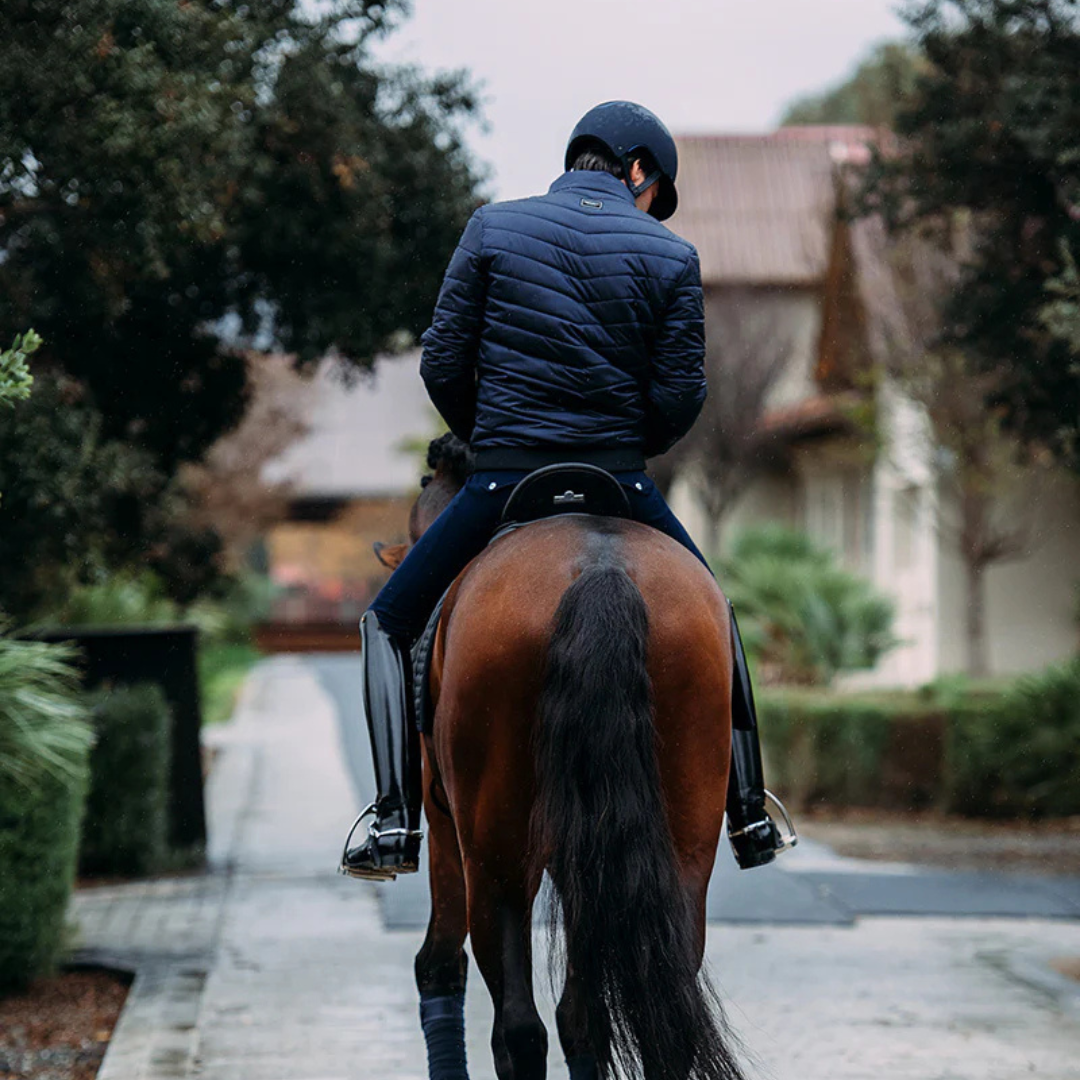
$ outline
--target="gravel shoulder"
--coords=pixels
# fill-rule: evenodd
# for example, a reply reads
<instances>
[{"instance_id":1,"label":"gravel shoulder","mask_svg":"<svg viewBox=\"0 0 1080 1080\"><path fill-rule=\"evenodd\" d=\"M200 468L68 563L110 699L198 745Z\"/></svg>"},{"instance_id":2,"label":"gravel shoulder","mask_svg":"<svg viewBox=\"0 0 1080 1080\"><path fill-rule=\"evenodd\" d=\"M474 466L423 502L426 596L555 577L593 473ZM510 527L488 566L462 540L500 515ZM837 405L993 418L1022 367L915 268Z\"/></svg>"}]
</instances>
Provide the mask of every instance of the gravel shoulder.
<instances>
[{"instance_id":1,"label":"gravel shoulder","mask_svg":"<svg viewBox=\"0 0 1080 1080\"><path fill-rule=\"evenodd\" d=\"M988 822L927 813L886 813L878 811L817 811L798 815L797 824L802 835L827 845L842 856L873 861L899 862L961 870L985 870L1063 875L1080 875L1080 817L1051 822Z\"/></svg>"},{"instance_id":2,"label":"gravel shoulder","mask_svg":"<svg viewBox=\"0 0 1080 1080\"><path fill-rule=\"evenodd\" d=\"M36 980L26 991L0 999L0 1080L92 1080L97 1074L130 986L130 979L115 972L103 970L75 970Z\"/></svg>"}]
</instances>

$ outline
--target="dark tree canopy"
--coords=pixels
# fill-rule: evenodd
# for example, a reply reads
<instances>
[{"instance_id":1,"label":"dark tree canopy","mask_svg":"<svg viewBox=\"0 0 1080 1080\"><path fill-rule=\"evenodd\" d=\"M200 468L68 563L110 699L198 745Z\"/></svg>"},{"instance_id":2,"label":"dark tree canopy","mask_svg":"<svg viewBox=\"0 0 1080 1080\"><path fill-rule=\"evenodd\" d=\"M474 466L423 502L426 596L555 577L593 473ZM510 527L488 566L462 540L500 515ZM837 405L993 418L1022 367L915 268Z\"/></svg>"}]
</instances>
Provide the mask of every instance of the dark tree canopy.
<instances>
[{"instance_id":1,"label":"dark tree canopy","mask_svg":"<svg viewBox=\"0 0 1080 1080\"><path fill-rule=\"evenodd\" d=\"M927 67L895 122L901 150L878 161L868 182L869 207L882 210L893 227L946 228L955 247L958 226L972 239L967 268L949 309L944 344L961 346L999 377L995 398L1018 433L1075 465L1080 464L1080 359L1075 321L1070 327L1070 254L1080 253L1080 13L1077 0L931 0L910 6L905 14Z\"/></svg>"},{"instance_id":2,"label":"dark tree canopy","mask_svg":"<svg viewBox=\"0 0 1080 1080\"><path fill-rule=\"evenodd\" d=\"M917 52L904 43L885 43L874 48L849 77L827 90L800 98L787 108L781 121L782 125L816 125L853 124L892 127L898 109L912 92L921 66Z\"/></svg>"},{"instance_id":3,"label":"dark tree canopy","mask_svg":"<svg viewBox=\"0 0 1080 1080\"><path fill-rule=\"evenodd\" d=\"M32 324L46 340L45 360L85 383L104 418L106 435L136 442L151 452L167 476L181 460L195 459L238 419L244 403L245 370L237 348L246 334L309 359L333 349L362 366L400 330L415 334L425 327L444 266L476 198L477 177L461 144L460 124L475 112L475 100L462 75L428 78L412 70L383 70L370 57L370 44L405 13L404 0L337 0L317 6L290 0L187 0L7 0L0 46L0 341Z\"/></svg>"}]
</instances>

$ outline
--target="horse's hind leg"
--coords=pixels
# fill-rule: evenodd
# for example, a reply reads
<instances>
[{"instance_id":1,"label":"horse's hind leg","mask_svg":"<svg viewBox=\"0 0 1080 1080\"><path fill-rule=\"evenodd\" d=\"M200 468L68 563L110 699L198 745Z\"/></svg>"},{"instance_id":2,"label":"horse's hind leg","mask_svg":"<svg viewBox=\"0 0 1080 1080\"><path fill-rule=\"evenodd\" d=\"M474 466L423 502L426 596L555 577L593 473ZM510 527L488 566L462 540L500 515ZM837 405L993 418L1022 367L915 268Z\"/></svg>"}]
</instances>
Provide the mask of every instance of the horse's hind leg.
<instances>
[{"instance_id":1,"label":"horse's hind leg","mask_svg":"<svg viewBox=\"0 0 1080 1080\"><path fill-rule=\"evenodd\" d=\"M484 873L469 869L469 927L473 953L493 1000L495 1011L492 1045L498 1080L544 1080L546 1075L547 1033L535 1004L532 979L531 895L522 882L520 889L507 889L505 881L499 882Z\"/></svg>"},{"instance_id":2,"label":"horse's hind leg","mask_svg":"<svg viewBox=\"0 0 1080 1080\"><path fill-rule=\"evenodd\" d=\"M568 1065L570 1080L598 1080L599 1075L597 1061L589 1038L586 1005L580 983L571 970L568 970L563 992L556 1010L556 1018L561 1046Z\"/></svg>"},{"instance_id":3,"label":"horse's hind leg","mask_svg":"<svg viewBox=\"0 0 1080 1080\"><path fill-rule=\"evenodd\" d=\"M421 1014L428 1054L430 1080L468 1080L464 1039L464 1000L467 970L467 956L463 948L467 930L465 883L457 834L443 797L434 788L430 779L425 786L425 807L428 817L430 885L432 907L427 935L415 961L415 977L421 1000ZM432 777L434 772L429 768L425 776Z\"/></svg>"}]
</instances>

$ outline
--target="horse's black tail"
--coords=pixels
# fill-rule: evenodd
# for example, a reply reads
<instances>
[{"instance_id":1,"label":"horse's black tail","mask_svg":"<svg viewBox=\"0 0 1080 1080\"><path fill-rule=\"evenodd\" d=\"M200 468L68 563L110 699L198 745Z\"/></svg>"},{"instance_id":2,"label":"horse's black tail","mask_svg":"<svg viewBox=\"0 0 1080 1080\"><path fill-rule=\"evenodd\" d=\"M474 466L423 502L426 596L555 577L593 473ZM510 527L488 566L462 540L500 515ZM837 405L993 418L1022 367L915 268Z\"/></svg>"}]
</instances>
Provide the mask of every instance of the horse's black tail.
<instances>
[{"instance_id":1,"label":"horse's black tail","mask_svg":"<svg viewBox=\"0 0 1080 1080\"><path fill-rule=\"evenodd\" d=\"M649 678L646 667L649 616L640 591L622 568L607 566L587 569L570 585L559 606L540 703L536 747L538 795L533 818L533 849L552 879L557 899L553 909L553 931L561 913L567 965L577 979L585 1003L590 1040L603 1077L625 1074L692 1080L737 1080L741 1077L717 1000L699 968L694 915L679 876L660 783Z\"/></svg>"}]
</instances>

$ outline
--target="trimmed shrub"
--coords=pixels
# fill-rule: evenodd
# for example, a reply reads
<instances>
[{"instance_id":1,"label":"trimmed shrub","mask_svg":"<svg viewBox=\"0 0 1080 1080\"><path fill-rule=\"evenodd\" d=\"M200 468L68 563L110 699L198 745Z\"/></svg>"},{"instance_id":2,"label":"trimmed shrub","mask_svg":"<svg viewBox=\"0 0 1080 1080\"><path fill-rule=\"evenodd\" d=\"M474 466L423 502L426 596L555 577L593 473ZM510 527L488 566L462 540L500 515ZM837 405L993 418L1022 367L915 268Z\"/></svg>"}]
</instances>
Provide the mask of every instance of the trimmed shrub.
<instances>
[{"instance_id":1,"label":"trimmed shrub","mask_svg":"<svg viewBox=\"0 0 1080 1080\"><path fill-rule=\"evenodd\" d=\"M80 822L84 811L91 734L80 699L73 651L65 647L16 640L0 635L0 990L17 989L50 969L63 943L65 913L75 874Z\"/></svg>"},{"instance_id":2,"label":"trimmed shrub","mask_svg":"<svg viewBox=\"0 0 1080 1080\"><path fill-rule=\"evenodd\" d=\"M831 553L816 546L805 534L777 525L746 529L735 538L728 553L718 568L718 577L738 614L745 645L762 671L766 682L826 686L838 672L872 667L896 642L892 632L894 609L891 600L877 593L870 583L840 567Z\"/></svg>"},{"instance_id":3,"label":"trimmed shrub","mask_svg":"<svg viewBox=\"0 0 1080 1080\"><path fill-rule=\"evenodd\" d=\"M1080 814L1080 661L1075 661L996 689L950 681L918 693L840 695L818 690L764 690L759 696L762 735L768 757L770 781L798 807L813 804L902 809L932 807L972 816L1064 816Z\"/></svg>"},{"instance_id":4,"label":"trimmed shrub","mask_svg":"<svg viewBox=\"0 0 1080 1080\"><path fill-rule=\"evenodd\" d=\"M1019 679L1008 691L993 698L990 710L975 697L951 703L948 758L951 787L948 803L958 812L981 816L1066 816L1080 814L1080 659Z\"/></svg>"},{"instance_id":5,"label":"trimmed shrub","mask_svg":"<svg viewBox=\"0 0 1080 1080\"><path fill-rule=\"evenodd\" d=\"M80 869L84 873L139 875L154 873L163 867L168 851L168 796L171 718L167 702L158 684L145 683L102 691L92 696L91 719L98 738L91 757L91 781L80 856Z\"/></svg>"},{"instance_id":6,"label":"trimmed shrub","mask_svg":"<svg viewBox=\"0 0 1080 1080\"><path fill-rule=\"evenodd\" d=\"M830 805L893 808L923 807L940 804L945 721L940 709L912 694L845 696L818 690L764 690L760 696L761 728L769 763L770 776L797 807L819 802Z\"/></svg>"},{"instance_id":7,"label":"trimmed shrub","mask_svg":"<svg viewBox=\"0 0 1080 1080\"><path fill-rule=\"evenodd\" d=\"M30 790L14 785L0 785L0 991L16 989L51 969L64 941L65 915L75 876L80 822L85 804L86 780L64 781L48 774Z\"/></svg>"}]
</instances>

